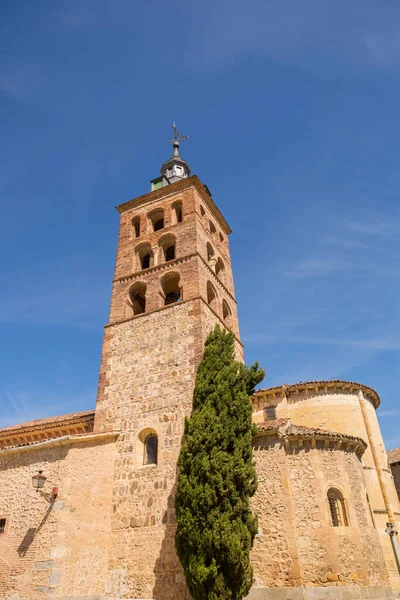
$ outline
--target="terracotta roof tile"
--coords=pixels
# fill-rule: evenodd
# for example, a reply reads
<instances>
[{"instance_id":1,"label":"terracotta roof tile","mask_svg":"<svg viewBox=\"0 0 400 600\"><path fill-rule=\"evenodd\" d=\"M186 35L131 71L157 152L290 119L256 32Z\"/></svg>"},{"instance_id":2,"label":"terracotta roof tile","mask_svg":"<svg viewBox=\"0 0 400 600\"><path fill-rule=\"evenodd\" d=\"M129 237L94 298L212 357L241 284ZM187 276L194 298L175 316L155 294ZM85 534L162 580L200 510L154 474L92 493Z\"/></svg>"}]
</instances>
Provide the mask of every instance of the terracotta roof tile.
<instances>
[{"instance_id":1,"label":"terracotta roof tile","mask_svg":"<svg viewBox=\"0 0 400 600\"><path fill-rule=\"evenodd\" d=\"M55 427L59 427L63 425L69 425L83 421L89 421L94 418L95 412L93 411L85 411L35 420L30 421L15 425L0 429L0 437L10 437L13 435L17 435L29 430L37 430Z\"/></svg>"},{"instance_id":2,"label":"terracotta roof tile","mask_svg":"<svg viewBox=\"0 0 400 600\"><path fill-rule=\"evenodd\" d=\"M275 386L275 387L256 390L252 397L257 397L257 395L268 392L272 392L285 391L289 393L300 389L316 387L331 387L335 386L344 388L351 386L358 388L370 396L373 402L374 407L377 408L380 404L380 398L376 391L370 387L356 382L334 379L332 380L320 380L304 382L300 382L292 385L284 384L280 386Z\"/></svg>"},{"instance_id":3,"label":"terracotta roof tile","mask_svg":"<svg viewBox=\"0 0 400 600\"><path fill-rule=\"evenodd\" d=\"M276 432L282 435L293 436L301 435L299 436L324 437L336 439L350 440L361 444L366 449L366 443L360 438L354 436L328 430L302 425L296 425L291 423L290 419L277 419L256 424L259 432L267 431Z\"/></svg>"},{"instance_id":4,"label":"terracotta roof tile","mask_svg":"<svg viewBox=\"0 0 400 600\"><path fill-rule=\"evenodd\" d=\"M390 450L387 452L388 460L389 464L393 464L399 462L400 462L400 448L395 448L397 449Z\"/></svg>"}]
</instances>

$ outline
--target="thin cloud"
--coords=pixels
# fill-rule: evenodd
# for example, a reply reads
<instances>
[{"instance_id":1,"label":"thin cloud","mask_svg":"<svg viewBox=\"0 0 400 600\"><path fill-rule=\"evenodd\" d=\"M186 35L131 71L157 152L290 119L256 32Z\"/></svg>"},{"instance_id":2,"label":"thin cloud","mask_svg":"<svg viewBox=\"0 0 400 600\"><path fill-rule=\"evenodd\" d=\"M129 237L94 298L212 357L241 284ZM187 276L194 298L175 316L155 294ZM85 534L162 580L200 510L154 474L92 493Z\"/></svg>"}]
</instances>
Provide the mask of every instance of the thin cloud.
<instances>
[{"instance_id":1,"label":"thin cloud","mask_svg":"<svg viewBox=\"0 0 400 600\"><path fill-rule=\"evenodd\" d=\"M17 100L22 100L31 95L37 87L38 83L38 77L26 71L18 72L0 75L0 91L7 93L8 95Z\"/></svg>"},{"instance_id":2,"label":"thin cloud","mask_svg":"<svg viewBox=\"0 0 400 600\"><path fill-rule=\"evenodd\" d=\"M297 335L261 334L258 333L249 335L244 338L244 342L250 344L293 344L325 346L335 346L350 347L368 350L384 351L389 350L400 350L400 335L396 336L381 337L366 339L351 339L341 338L317 337Z\"/></svg>"},{"instance_id":3,"label":"thin cloud","mask_svg":"<svg viewBox=\"0 0 400 600\"><path fill-rule=\"evenodd\" d=\"M380 236L387 237L393 235L398 230L396 221L381 217L377 217L368 221L350 220L344 220L343 224L346 229L354 233L371 236Z\"/></svg>"},{"instance_id":4,"label":"thin cloud","mask_svg":"<svg viewBox=\"0 0 400 600\"><path fill-rule=\"evenodd\" d=\"M380 410L382 411L378 411L378 417L390 417L395 416L400 414L400 410Z\"/></svg>"},{"instance_id":5,"label":"thin cloud","mask_svg":"<svg viewBox=\"0 0 400 600\"><path fill-rule=\"evenodd\" d=\"M385 10L378 10L375 1L366 0L349 3L344 0L333 2L329 0L304 0L301 4L296 0L270 0L266 2L259 0L249 0L246 4L237 0L221 0L215 3L206 2L203 13L206 19L200 38L196 36L194 42L193 60L209 66L222 67L243 56L266 56L279 61L301 63L309 69L326 61L330 69L336 64L345 70L366 69L396 69L400 63L399 43L396 25L400 17L399 4L386 5Z\"/></svg>"}]
</instances>

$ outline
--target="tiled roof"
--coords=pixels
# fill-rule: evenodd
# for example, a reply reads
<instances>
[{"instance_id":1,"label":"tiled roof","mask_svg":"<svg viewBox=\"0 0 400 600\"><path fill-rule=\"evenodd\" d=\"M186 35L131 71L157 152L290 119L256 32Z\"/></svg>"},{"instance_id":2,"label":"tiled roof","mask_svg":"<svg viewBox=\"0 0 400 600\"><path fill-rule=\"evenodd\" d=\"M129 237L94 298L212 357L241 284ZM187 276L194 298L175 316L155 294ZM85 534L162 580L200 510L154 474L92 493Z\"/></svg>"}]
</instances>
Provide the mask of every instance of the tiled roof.
<instances>
[{"instance_id":1,"label":"tiled roof","mask_svg":"<svg viewBox=\"0 0 400 600\"><path fill-rule=\"evenodd\" d=\"M44 441L50 443L63 438L80 438L93 435L93 432L87 432L85 433L69 434L65 436L57 436L49 438L45 438L41 440L30 441L26 441L19 443L1 446L0 451L4 450L8 450L16 448L21 448L30 446L34 446L39 444L43 444Z\"/></svg>"},{"instance_id":2,"label":"tiled roof","mask_svg":"<svg viewBox=\"0 0 400 600\"><path fill-rule=\"evenodd\" d=\"M254 393L253 398L266 393L270 394L280 392L288 394L295 392L299 392L302 390L309 390L322 388L341 389L348 392L349 388L354 388L362 391L366 396L370 398L375 408L377 408L380 404L380 398L376 391L366 385L355 382L333 379L335 380L319 380L307 382L301 382L291 385L284 384L280 386L258 390Z\"/></svg>"},{"instance_id":3,"label":"tiled roof","mask_svg":"<svg viewBox=\"0 0 400 600\"><path fill-rule=\"evenodd\" d=\"M400 462L400 448L396 448L398 449L389 450L387 453L388 459L389 464L393 464L399 462Z\"/></svg>"},{"instance_id":4,"label":"tiled roof","mask_svg":"<svg viewBox=\"0 0 400 600\"><path fill-rule=\"evenodd\" d=\"M355 442L360 445L365 449L367 444L360 438L346 434L318 428L301 425L296 425L291 423L290 419L277 419L256 424L259 432L275 432L282 436L295 436L321 438L329 438L335 440L341 440Z\"/></svg>"},{"instance_id":5,"label":"tiled roof","mask_svg":"<svg viewBox=\"0 0 400 600\"><path fill-rule=\"evenodd\" d=\"M72 425L75 423L87 422L93 420L95 415L94 411L83 411L80 412L30 421L0 429L0 437L10 437L14 435L17 435L32 431L51 428L58 428L64 425Z\"/></svg>"}]
</instances>

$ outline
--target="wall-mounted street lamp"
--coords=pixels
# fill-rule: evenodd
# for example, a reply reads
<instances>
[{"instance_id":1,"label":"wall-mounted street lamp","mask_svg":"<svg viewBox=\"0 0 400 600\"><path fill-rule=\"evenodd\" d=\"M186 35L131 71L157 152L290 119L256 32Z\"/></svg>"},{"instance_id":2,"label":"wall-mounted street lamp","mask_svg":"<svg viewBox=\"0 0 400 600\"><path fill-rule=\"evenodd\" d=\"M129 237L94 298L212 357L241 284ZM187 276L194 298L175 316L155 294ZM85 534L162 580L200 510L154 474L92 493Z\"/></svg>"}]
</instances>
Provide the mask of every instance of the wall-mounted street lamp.
<instances>
[{"instance_id":1,"label":"wall-mounted street lamp","mask_svg":"<svg viewBox=\"0 0 400 600\"><path fill-rule=\"evenodd\" d=\"M32 484L33 488L37 491L43 487L47 479L43 474L43 470L39 470L38 474L34 475L32 478Z\"/></svg>"},{"instance_id":2,"label":"wall-mounted street lamp","mask_svg":"<svg viewBox=\"0 0 400 600\"><path fill-rule=\"evenodd\" d=\"M32 485L35 490L45 497L48 502L54 502L58 495L58 488L53 486L51 494L45 493L42 489L47 481L47 477L43 475L43 471L39 470L37 474L32 477Z\"/></svg>"}]
</instances>

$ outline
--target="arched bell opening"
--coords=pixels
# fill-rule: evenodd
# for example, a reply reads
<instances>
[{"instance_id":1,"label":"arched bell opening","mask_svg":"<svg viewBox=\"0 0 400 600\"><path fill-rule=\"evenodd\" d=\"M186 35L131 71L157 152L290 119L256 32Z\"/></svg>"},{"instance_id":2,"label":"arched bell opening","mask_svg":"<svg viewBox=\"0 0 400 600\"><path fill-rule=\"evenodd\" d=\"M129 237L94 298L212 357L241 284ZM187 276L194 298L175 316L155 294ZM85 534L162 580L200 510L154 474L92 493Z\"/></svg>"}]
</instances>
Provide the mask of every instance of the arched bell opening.
<instances>
[{"instance_id":1,"label":"arched bell opening","mask_svg":"<svg viewBox=\"0 0 400 600\"><path fill-rule=\"evenodd\" d=\"M217 307L217 293L215 288L212 283L209 280L207 283L207 302L215 311Z\"/></svg>"},{"instance_id":2,"label":"arched bell opening","mask_svg":"<svg viewBox=\"0 0 400 600\"><path fill-rule=\"evenodd\" d=\"M148 217L151 223L152 227L152 231L156 232L164 228L164 210L162 209L157 209L149 213Z\"/></svg>"},{"instance_id":3,"label":"arched bell opening","mask_svg":"<svg viewBox=\"0 0 400 600\"><path fill-rule=\"evenodd\" d=\"M159 240L159 246L160 246L164 262L167 262L176 259L176 240L174 234L167 234Z\"/></svg>"},{"instance_id":4,"label":"arched bell opening","mask_svg":"<svg viewBox=\"0 0 400 600\"><path fill-rule=\"evenodd\" d=\"M167 305L182 301L182 291L180 283L180 277L179 273L173 272L165 274L161 281L162 294L164 298L164 305Z\"/></svg>"},{"instance_id":5,"label":"arched bell opening","mask_svg":"<svg viewBox=\"0 0 400 600\"><path fill-rule=\"evenodd\" d=\"M182 202L178 201L172 204L173 222L175 224L181 223L183 221Z\"/></svg>"},{"instance_id":6,"label":"arched bell opening","mask_svg":"<svg viewBox=\"0 0 400 600\"><path fill-rule=\"evenodd\" d=\"M137 263L138 270L144 270L150 268L154 265L154 257L152 249L150 243L146 243L142 244L135 249L135 251L137 258Z\"/></svg>"},{"instance_id":7,"label":"arched bell opening","mask_svg":"<svg viewBox=\"0 0 400 600\"><path fill-rule=\"evenodd\" d=\"M228 304L225 300L223 300L222 305L223 320L225 324L228 329L232 326L232 313L230 308Z\"/></svg>"},{"instance_id":8,"label":"arched bell opening","mask_svg":"<svg viewBox=\"0 0 400 600\"><path fill-rule=\"evenodd\" d=\"M219 256L218 259L215 265L215 271L216 275L222 278L224 274L225 266L221 258Z\"/></svg>"},{"instance_id":9,"label":"arched bell opening","mask_svg":"<svg viewBox=\"0 0 400 600\"><path fill-rule=\"evenodd\" d=\"M142 314L145 313L146 307L146 291L147 287L144 282L136 282L130 289L129 294L129 298L132 309L134 315Z\"/></svg>"}]
</instances>

